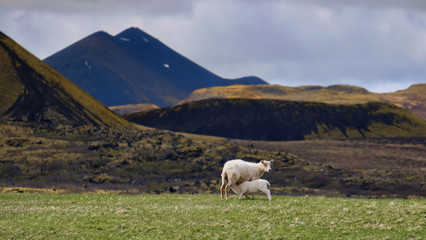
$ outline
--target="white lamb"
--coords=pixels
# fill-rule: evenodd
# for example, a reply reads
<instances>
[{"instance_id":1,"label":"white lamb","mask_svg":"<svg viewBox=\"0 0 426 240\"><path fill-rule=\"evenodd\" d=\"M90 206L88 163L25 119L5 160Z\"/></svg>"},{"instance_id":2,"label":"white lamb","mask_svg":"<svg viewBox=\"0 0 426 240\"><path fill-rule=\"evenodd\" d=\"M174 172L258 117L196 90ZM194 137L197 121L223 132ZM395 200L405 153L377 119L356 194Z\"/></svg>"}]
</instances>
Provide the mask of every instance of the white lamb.
<instances>
[{"instance_id":1,"label":"white lamb","mask_svg":"<svg viewBox=\"0 0 426 240\"><path fill-rule=\"evenodd\" d=\"M263 179L259 179L251 181L246 181L238 185L234 185L230 187L239 197L240 200L244 194L245 195L255 194L261 192L265 193L267 196L269 201L271 200L271 196L270 191L268 188L270 185L268 181Z\"/></svg>"},{"instance_id":2,"label":"white lamb","mask_svg":"<svg viewBox=\"0 0 426 240\"><path fill-rule=\"evenodd\" d=\"M225 192L226 194L226 199L230 198L229 197L229 191L232 186L240 184L246 181L250 181L258 179L266 172L272 172L271 165L274 160L267 161L262 159L260 162L256 163L247 162L240 159L232 160L226 162L223 168L221 176L222 178L222 184L220 188L222 200Z\"/></svg>"}]
</instances>

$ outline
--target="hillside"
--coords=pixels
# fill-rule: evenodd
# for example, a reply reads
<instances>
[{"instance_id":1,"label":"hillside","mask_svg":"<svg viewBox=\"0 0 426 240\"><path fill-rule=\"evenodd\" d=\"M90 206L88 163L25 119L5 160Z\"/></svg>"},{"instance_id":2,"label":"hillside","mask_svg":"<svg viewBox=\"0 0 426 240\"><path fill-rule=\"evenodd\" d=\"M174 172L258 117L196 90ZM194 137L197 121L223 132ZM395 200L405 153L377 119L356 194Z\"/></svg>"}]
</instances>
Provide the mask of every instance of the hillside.
<instances>
[{"instance_id":1,"label":"hillside","mask_svg":"<svg viewBox=\"0 0 426 240\"><path fill-rule=\"evenodd\" d=\"M111 106L108 108L121 115L123 115L128 114L136 112L153 110L154 109L158 109L159 107L153 104L127 104L129 105Z\"/></svg>"},{"instance_id":2,"label":"hillside","mask_svg":"<svg viewBox=\"0 0 426 240\"><path fill-rule=\"evenodd\" d=\"M118 116L108 109L102 104L43 62L28 52L7 36L0 32L0 104L0 118L4 121L15 121L39 125L54 126L62 125L83 126L87 125L98 126L123 126L128 125L128 122Z\"/></svg>"},{"instance_id":3,"label":"hillside","mask_svg":"<svg viewBox=\"0 0 426 240\"><path fill-rule=\"evenodd\" d=\"M408 110L414 112L425 119L426 119L426 84L417 84L412 86L405 90L399 91L392 93L380 94L379 96L382 101L389 102Z\"/></svg>"},{"instance_id":4,"label":"hillside","mask_svg":"<svg viewBox=\"0 0 426 240\"><path fill-rule=\"evenodd\" d=\"M97 32L48 57L44 61L104 104L110 106L145 103L151 103L161 107L175 104L196 89L215 86L223 86L235 84L266 84L266 82L256 77L248 77L232 80L222 78L202 67L176 52L155 38L137 28L128 28L114 37L105 32Z\"/></svg>"},{"instance_id":5,"label":"hillside","mask_svg":"<svg viewBox=\"0 0 426 240\"><path fill-rule=\"evenodd\" d=\"M342 105L308 102L298 102L263 99L259 100L247 99L211 99L187 103L172 107L127 115L126 119L136 123L161 129L231 138L273 141L284 140L297 140L321 138L330 139L384 137L403 137L426 136L426 121L414 114L396 106L380 102L351 105Z\"/></svg>"},{"instance_id":6,"label":"hillside","mask_svg":"<svg viewBox=\"0 0 426 240\"><path fill-rule=\"evenodd\" d=\"M248 86L238 85L222 87L215 87L200 89L196 90L178 104L205 99L214 98L240 98L263 99L289 100L294 101L301 101L318 102L338 104L358 104L377 101L392 103L405 109L414 112L426 119L426 84L411 85L408 89L391 93L386 93L380 94L370 92L363 88L347 85L334 85L327 87L315 86L288 87L277 85L258 85Z\"/></svg>"}]
</instances>

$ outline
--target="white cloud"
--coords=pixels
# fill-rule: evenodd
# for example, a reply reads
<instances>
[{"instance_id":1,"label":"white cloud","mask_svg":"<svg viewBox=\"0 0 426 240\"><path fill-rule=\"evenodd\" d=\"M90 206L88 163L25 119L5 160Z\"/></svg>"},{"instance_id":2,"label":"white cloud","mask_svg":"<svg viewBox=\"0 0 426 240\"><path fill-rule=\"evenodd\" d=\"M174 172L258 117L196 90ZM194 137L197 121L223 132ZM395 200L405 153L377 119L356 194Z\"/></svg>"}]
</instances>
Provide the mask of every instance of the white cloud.
<instances>
[{"instance_id":1,"label":"white cloud","mask_svg":"<svg viewBox=\"0 0 426 240\"><path fill-rule=\"evenodd\" d=\"M137 13L147 15L166 15L185 14L191 11L191 8L194 0L178 0L180 1L172 0L122 0L118 1L114 0L77 0L69 1L47 0L16 0L12 1L8 0L0 0L0 4L3 8L32 10L41 11L68 13L85 13L101 12L108 13Z\"/></svg>"},{"instance_id":2,"label":"white cloud","mask_svg":"<svg viewBox=\"0 0 426 240\"><path fill-rule=\"evenodd\" d=\"M298 2L314 4L319 6L334 7L345 7L362 8L369 9L373 8L380 9L389 9L393 8L402 9L406 9L420 11L426 11L426 2L423 0L320 0L322 1L314 0L301 0Z\"/></svg>"}]
</instances>

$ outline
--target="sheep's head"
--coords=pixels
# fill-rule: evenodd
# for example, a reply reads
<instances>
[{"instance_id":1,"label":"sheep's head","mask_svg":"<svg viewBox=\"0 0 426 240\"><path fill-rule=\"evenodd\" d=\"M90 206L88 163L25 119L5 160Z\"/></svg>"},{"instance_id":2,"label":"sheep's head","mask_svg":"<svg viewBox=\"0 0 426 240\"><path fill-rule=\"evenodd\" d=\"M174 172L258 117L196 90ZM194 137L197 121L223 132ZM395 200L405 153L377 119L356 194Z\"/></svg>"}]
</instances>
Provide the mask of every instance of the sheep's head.
<instances>
[{"instance_id":1,"label":"sheep's head","mask_svg":"<svg viewBox=\"0 0 426 240\"><path fill-rule=\"evenodd\" d=\"M272 164L274 160L272 159L268 161L266 160L261 160L260 164L262 168L263 171L266 172L270 172L272 171L271 164L271 162Z\"/></svg>"}]
</instances>

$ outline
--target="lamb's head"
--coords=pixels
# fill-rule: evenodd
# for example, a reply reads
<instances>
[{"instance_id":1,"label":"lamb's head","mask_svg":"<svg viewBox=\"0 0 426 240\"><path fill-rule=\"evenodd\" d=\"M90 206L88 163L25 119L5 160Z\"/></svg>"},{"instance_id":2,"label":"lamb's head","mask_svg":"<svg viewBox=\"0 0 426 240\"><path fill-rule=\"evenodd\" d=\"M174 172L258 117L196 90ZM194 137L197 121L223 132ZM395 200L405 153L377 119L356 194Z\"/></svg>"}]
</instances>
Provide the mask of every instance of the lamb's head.
<instances>
[{"instance_id":1,"label":"lamb's head","mask_svg":"<svg viewBox=\"0 0 426 240\"><path fill-rule=\"evenodd\" d=\"M260 165L263 171L266 172L270 172L272 171L271 164L271 162L272 164L274 160L270 159L272 160L266 161L268 160L261 160L259 165Z\"/></svg>"}]
</instances>

